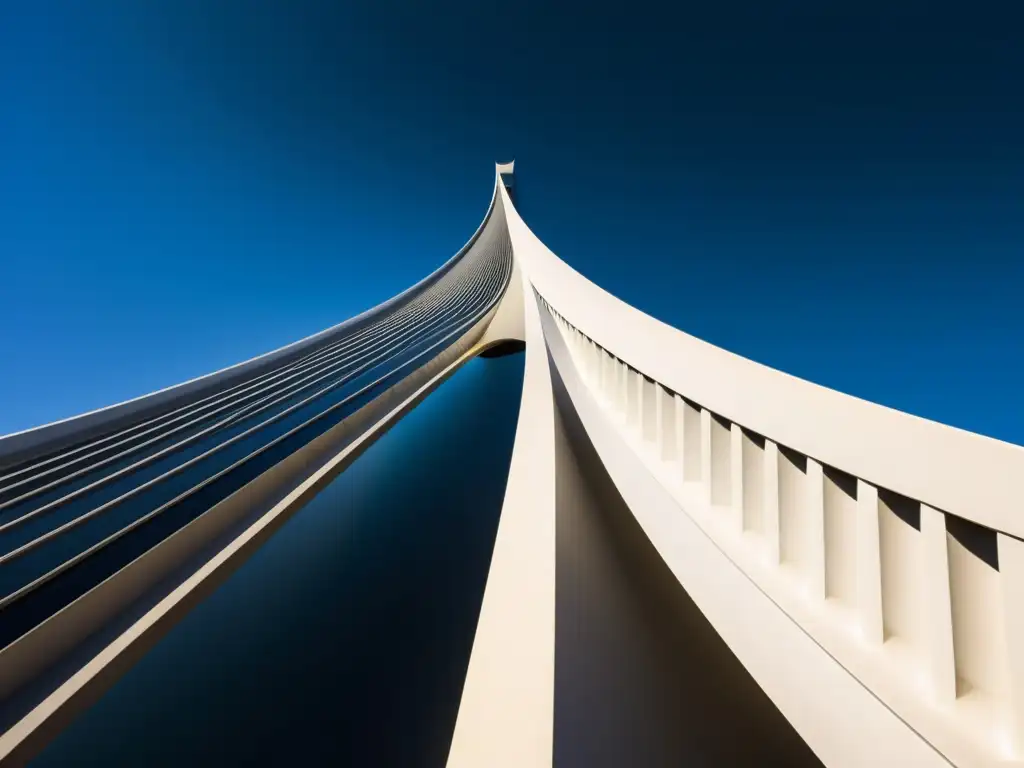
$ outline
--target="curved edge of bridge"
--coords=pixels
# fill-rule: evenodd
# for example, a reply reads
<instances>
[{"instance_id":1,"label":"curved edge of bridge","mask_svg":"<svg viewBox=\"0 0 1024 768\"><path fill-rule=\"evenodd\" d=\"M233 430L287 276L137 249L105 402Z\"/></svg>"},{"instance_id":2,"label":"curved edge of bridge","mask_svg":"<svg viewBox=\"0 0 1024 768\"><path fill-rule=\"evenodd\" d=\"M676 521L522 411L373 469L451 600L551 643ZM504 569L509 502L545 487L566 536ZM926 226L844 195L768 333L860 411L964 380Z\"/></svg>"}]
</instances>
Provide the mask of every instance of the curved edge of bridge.
<instances>
[{"instance_id":1,"label":"curved edge of bridge","mask_svg":"<svg viewBox=\"0 0 1024 768\"><path fill-rule=\"evenodd\" d=\"M519 310L526 344L522 395L504 499L448 761L449 768L488 766L538 766L551 764L553 745L555 662L555 478L555 415L551 380L539 304L525 274L520 271L519 298L511 307Z\"/></svg>"},{"instance_id":2,"label":"curved edge of bridge","mask_svg":"<svg viewBox=\"0 0 1024 768\"><path fill-rule=\"evenodd\" d=\"M91 704L197 604L214 590L288 520L403 417L469 360L503 341L464 340L423 367L412 379L397 385L365 407L338 430L272 470L168 540L167 545L155 558L141 557L74 605L60 620L40 626L40 631L3 651L2 671L23 674L41 666L37 654L60 641L58 637L79 636L79 625L99 626L131 601L138 583L158 583L169 559L183 561L196 552L198 564L168 590L162 590L145 610L114 634L103 635L93 647L83 649L89 659L0 736L0 765L21 765L36 754L79 713ZM256 504L259 515L245 515L247 507Z\"/></svg>"},{"instance_id":3,"label":"curved edge of bridge","mask_svg":"<svg viewBox=\"0 0 1024 768\"><path fill-rule=\"evenodd\" d=\"M0 765L21 765L33 757L77 714L94 701L196 604L234 571L285 522L400 419L472 358L512 342L524 342L521 273L513 263L508 283L482 316L446 347L349 416L212 507L0 651L0 709L17 713L0 735ZM499 200L496 189L484 218L470 242L438 270L410 289L359 317L230 370L256 374L250 363L282 362L281 351L304 351L334 337L340 329L351 330L356 319L377 315L432 283L467 253L492 218ZM157 396L174 392L173 405L194 401L198 391L183 385L115 407L56 424L81 427L81 431L51 431L55 424L42 427L33 445L60 451L66 443L94 433L95 425L84 417L99 415L102 429L115 429L124 415L123 406L156 398L161 409L169 402ZM215 389L227 385L214 374L200 380ZM0 440L0 456L13 455L25 446L18 442L6 454ZM137 420L146 416L136 409L129 415Z\"/></svg>"},{"instance_id":4,"label":"curved edge of bridge","mask_svg":"<svg viewBox=\"0 0 1024 768\"><path fill-rule=\"evenodd\" d=\"M198 399L209 393L260 373L274 366L286 363L349 332L355 331L379 316L428 289L469 251L482 233L498 199L496 188L487 210L477 229L469 239L451 258L417 283L395 296L345 321L274 350L214 372L116 404L6 435L0 435L0 469L71 445L128 422L150 417Z\"/></svg>"},{"instance_id":5,"label":"curved edge of bridge","mask_svg":"<svg viewBox=\"0 0 1024 768\"><path fill-rule=\"evenodd\" d=\"M609 475L655 548L729 648L822 761L834 765L1020 765L1024 744L1024 523L1017 510L1024 449L880 406L772 370L678 331L613 297L562 262L529 229L512 205L499 165L495 184L506 212L515 261L522 273L527 359L522 406L505 501L448 766L541 766L553 763L554 728L556 448L552 371L557 371Z\"/></svg>"}]
</instances>

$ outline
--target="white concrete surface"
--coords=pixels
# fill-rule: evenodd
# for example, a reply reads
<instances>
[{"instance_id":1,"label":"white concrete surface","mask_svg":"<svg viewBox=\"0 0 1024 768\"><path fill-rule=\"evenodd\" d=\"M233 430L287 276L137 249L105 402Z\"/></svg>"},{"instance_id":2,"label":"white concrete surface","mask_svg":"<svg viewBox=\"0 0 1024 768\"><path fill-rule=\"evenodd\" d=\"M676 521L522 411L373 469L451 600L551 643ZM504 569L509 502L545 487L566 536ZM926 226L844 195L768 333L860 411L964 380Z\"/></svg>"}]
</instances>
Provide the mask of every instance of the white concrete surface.
<instances>
[{"instance_id":1,"label":"white concrete surface","mask_svg":"<svg viewBox=\"0 0 1024 768\"><path fill-rule=\"evenodd\" d=\"M553 738L555 626L555 472L554 407L547 356L535 296L523 284L520 302L524 309L526 356L522 397L508 480L480 615L447 765L451 768L524 768L551 764Z\"/></svg>"},{"instance_id":2,"label":"white concrete surface","mask_svg":"<svg viewBox=\"0 0 1024 768\"><path fill-rule=\"evenodd\" d=\"M475 345L465 356L508 339L527 341L522 403L504 503L449 758L452 768L551 766L553 758L556 566L556 425L552 365L617 489L666 564L738 659L826 766L990 766L1024 763L1024 517L1017 513L1024 449L831 391L731 354L653 319L596 286L559 259L532 233L513 206L499 176L515 166L498 164L491 207L502 205L515 257L512 280L501 303L466 341ZM0 740L0 757L11 754L103 667L146 631L143 625L127 633ZM0 459L60 443L72 427L60 423L0 440ZM84 416L78 426L106 423L146 404L145 398ZM367 423L368 435L407 406L405 400L379 422ZM447 361L418 397L458 363Z\"/></svg>"},{"instance_id":3,"label":"white concrete surface","mask_svg":"<svg viewBox=\"0 0 1024 768\"><path fill-rule=\"evenodd\" d=\"M526 226L499 184L517 264L553 319L545 325L544 340L563 378L577 382L571 391L611 475L655 545L728 644L826 765L990 765L1021 762L1024 724L1022 558L1023 517L1017 513L1020 478L1024 478L1024 449L857 399L749 361L665 325L615 298L560 261Z\"/></svg>"}]
</instances>

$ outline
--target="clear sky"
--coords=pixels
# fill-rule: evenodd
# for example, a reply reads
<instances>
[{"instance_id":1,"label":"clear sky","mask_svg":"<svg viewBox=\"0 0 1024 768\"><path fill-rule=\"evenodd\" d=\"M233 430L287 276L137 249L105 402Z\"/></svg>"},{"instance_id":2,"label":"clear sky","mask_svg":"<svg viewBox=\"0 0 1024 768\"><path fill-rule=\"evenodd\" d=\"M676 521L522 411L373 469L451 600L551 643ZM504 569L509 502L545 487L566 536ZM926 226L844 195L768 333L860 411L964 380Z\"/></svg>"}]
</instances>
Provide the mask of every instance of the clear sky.
<instances>
[{"instance_id":1,"label":"clear sky","mask_svg":"<svg viewBox=\"0 0 1024 768\"><path fill-rule=\"evenodd\" d=\"M549 3L183 1L170 3L10 0L0 13L0 434L120 401L246 359L344 319L402 290L450 256L476 228L489 200L494 161L516 158L522 213L539 236L577 269L647 313L741 354L853 395L1024 444L1024 301L1024 44L1024 12L1014 3L856 2Z\"/></svg>"}]
</instances>

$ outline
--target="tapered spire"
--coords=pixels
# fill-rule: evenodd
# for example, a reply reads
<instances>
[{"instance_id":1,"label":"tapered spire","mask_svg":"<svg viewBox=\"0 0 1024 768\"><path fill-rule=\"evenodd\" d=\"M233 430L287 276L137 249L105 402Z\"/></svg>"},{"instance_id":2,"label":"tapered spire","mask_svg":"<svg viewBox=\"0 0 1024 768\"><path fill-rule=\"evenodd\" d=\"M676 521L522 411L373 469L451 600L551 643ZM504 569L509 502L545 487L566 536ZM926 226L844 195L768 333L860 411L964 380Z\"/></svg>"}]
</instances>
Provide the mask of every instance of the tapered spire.
<instances>
[{"instance_id":1,"label":"tapered spire","mask_svg":"<svg viewBox=\"0 0 1024 768\"><path fill-rule=\"evenodd\" d=\"M506 163L496 163L496 172L504 185L514 204L516 202L514 168L514 160Z\"/></svg>"}]
</instances>

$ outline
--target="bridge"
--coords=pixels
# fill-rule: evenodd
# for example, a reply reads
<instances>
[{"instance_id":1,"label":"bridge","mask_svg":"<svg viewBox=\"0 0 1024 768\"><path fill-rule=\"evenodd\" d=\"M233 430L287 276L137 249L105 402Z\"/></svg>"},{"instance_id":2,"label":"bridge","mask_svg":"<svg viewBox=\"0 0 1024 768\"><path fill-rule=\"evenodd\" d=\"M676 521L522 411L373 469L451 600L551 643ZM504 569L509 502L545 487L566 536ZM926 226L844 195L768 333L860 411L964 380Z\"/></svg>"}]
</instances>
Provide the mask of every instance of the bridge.
<instances>
[{"instance_id":1,"label":"bridge","mask_svg":"<svg viewBox=\"0 0 1024 768\"><path fill-rule=\"evenodd\" d=\"M1018 512L1024 449L831 391L739 357L655 320L598 287L563 262L533 234L516 209L514 164L497 164L492 199L480 227L454 257L409 290L358 317L261 357L147 396L0 439L0 763L24 765L353 461L468 360L525 349L523 388L505 494L447 758L447 766L675 765L688 758L709 764L824 764L830 766L983 766L1021 763L1024 747L1024 523ZM718 752L681 734L683 719L716 736ZM625 558L636 575L631 592L614 575ZM694 616L710 629L715 647L695 629ZM680 298L705 287L680 285Z\"/></svg>"}]
</instances>

